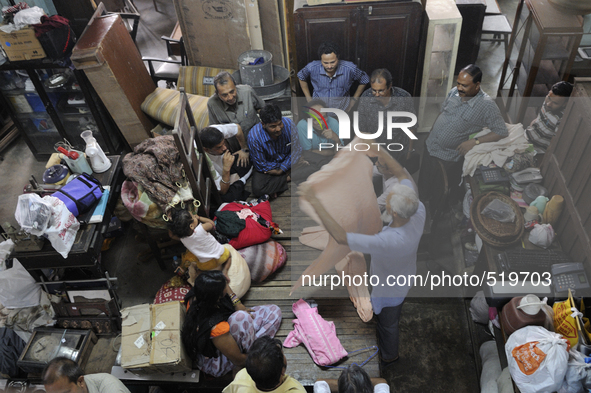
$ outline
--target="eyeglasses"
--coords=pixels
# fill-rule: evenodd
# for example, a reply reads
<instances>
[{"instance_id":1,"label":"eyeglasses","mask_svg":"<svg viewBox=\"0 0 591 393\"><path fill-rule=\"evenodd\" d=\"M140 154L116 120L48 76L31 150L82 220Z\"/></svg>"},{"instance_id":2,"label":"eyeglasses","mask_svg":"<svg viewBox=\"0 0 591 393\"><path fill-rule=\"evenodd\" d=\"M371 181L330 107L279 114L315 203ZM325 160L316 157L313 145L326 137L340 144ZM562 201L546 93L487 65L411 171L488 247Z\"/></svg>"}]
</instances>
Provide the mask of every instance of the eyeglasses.
<instances>
[{"instance_id":1,"label":"eyeglasses","mask_svg":"<svg viewBox=\"0 0 591 393\"><path fill-rule=\"evenodd\" d=\"M374 90L372 87L371 92L374 95L385 95L388 91L389 89Z\"/></svg>"}]
</instances>

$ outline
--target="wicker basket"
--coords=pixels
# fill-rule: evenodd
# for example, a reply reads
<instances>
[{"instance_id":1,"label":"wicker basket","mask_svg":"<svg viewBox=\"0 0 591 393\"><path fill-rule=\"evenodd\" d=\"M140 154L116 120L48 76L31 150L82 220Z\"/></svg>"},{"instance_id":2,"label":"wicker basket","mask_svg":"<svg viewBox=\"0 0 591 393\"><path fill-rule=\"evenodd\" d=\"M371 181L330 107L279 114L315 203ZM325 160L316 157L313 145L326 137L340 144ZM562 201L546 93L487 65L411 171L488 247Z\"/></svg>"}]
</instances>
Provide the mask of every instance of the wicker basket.
<instances>
[{"instance_id":1,"label":"wicker basket","mask_svg":"<svg viewBox=\"0 0 591 393\"><path fill-rule=\"evenodd\" d=\"M503 194L496 192L489 192L478 196L472 201L470 215L473 226L476 232L482 240L492 246L500 248L509 246L519 242L524 232L524 219L519 207L511 198ZM496 220L483 216L480 212L494 199L498 199L510 205L514 210L516 217L515 222L509 223L502 223Z\"/></svg>"},{"instance_id":2,"label":"wicker basket","mask_svg":"<svg viewBox=\"0 0 591 393\"><path fill-rule=\"evenodd\" d=\"M519 206L509 197L503 194L496 192L490 192L482 195L476 202L476 214L482 225L492 237L501 242L513 240L523 231L525 222ZM481 213L489 203L496 199L506 204L511 207L515 215L515 221L507 223L501 222L485 216Z\"/></svg>"}]
</instances>

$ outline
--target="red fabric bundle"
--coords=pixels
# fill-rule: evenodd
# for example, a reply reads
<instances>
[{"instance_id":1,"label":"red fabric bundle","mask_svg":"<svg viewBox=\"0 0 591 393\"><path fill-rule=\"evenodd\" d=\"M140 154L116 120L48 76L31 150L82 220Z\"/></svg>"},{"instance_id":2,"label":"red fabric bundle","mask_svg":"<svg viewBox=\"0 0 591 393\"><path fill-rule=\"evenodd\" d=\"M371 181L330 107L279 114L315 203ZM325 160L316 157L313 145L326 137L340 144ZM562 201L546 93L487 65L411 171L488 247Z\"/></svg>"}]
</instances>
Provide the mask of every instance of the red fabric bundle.
<instances>
[{"instance_id":1,"label":"red fabric bundle","mask_svg":"<svg viewBox=\"0 0 591 393\"><path fill-rule=\"evenodd\" d=\"M245 219L246 226L237 237L230 240L229 244L233 246L236 250L249 246L262 243L270 239L272 233L271 229L262 225L251 217ZM239 212L245 209L248 209L257 214L274 225L272 222L272 213L270 203L266 201L253 206L248 206L235 202L230 203L224 206L221 210Z\"/></svg>"}]
</instances>

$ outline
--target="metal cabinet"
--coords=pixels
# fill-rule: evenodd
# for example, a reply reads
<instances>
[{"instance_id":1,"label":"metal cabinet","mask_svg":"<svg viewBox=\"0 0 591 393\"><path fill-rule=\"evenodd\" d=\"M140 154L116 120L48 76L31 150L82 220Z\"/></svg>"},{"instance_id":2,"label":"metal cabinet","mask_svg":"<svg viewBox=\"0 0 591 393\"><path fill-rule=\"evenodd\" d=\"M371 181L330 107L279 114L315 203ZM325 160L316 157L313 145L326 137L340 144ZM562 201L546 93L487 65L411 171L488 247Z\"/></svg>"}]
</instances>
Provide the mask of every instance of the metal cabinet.
<instances>
[{"instance_id":1,"label":"metal cabinet","mask_svg":"<svg viewBox=\"0 0 591 393\"><path fill-rule=\"evenodd\" d=\"M429 132L440 111L441 105L452 86L462 23L462 16L453 0L429 0L426 6L426 18L427 28L424 60L419 105L419 132Z\"/></svg>"},{"instance_id":2,"label":"metal cabinet","mask_svg":"<svg viewBox=\"0 0 591 393\"><path fill-rule=\"evenodd\" d=\"M518 6L511 36L501 76L501 81L497 94L499 107L506 112L511 123L523 122L527 110L530 106L540 108L540 99L530 99L530 97L545 97L553 84L559 81L568 79L583 33L583 27L581 18L575 15L564 14L552 7L547 0L522 0Z\"/></svg>"},{"instance_id":3,"label":"metal cabinet","mask_svg":"<svg viewBox=\"0 0 591 393\"><path fill-rule=\"evenodd\" d=\"M54 145L65 138L72 144L83 149L85 144L80 135L84 130L91 130L106 154L118 154L125 148L121 134L83 72L60 67L49 63L34 64L13 62L0 67L0 91L5 107L9 108L12 119L20 130L31 150L37 159L46 159L55 151Z\"/></svg>"}]
</instances>

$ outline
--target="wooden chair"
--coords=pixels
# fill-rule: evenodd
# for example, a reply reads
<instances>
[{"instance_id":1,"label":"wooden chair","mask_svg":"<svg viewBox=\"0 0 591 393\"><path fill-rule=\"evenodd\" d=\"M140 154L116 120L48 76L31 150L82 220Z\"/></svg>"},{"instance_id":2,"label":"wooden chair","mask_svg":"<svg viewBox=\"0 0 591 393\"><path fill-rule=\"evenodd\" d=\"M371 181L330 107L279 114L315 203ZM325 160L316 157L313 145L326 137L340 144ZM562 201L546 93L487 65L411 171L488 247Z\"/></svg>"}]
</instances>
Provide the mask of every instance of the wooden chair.
<instances>
[{"instance_id":1,"label":"wooden chair","mask_svg":"<svg viewBox=\"0 0 591 393\"><path fill-rule=\"evenodd\" d=\"M142 60L148 63L148 67L150 74L156 85L157 85L159 80L165 80L168 88L172 87L177 81L179 77L180 67L186 65L186 56L182 39L182 37L178 40L164 36L160 38L166 42L167 54L167 58L165 59L152 57L142 57ZM175 55L171 45L177 43L180 47L180 56ZM156 69L153 63L161 63Z\"/></svg>"},{"instance_id":2,"label":"wooden chair","mask_svg":"<svg viewBox=\"0 0 591 393\"><path fill-rule=\"evenodd\" d=\"M213 177L205 160L205 154L200 140L197 135L198 130L185 91L181 87L180 96L179 109L177 115L175 126L172 132L176 144L180 154L186 176L189 182L194 198L202 203L199 208L199 215L210 217L210 209L212 200L217 207L221 204L221 198L217 189L213 181Z\"/></svg>"}]
</instances>

